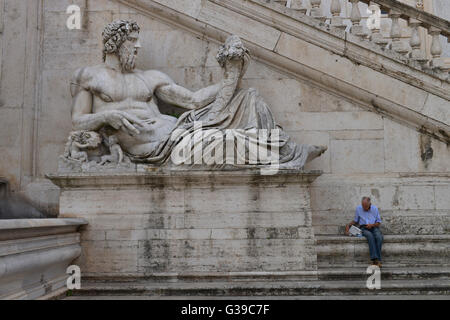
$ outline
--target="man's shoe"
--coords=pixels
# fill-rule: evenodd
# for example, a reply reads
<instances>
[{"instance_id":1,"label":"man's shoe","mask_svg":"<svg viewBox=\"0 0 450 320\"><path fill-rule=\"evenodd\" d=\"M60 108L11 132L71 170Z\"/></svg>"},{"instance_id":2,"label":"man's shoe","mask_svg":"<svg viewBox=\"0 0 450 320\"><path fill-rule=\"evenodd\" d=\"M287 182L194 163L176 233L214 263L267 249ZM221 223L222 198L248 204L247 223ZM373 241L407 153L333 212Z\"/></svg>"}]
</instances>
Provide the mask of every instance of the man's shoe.
<instances>
[{"instance_id":1,"label":"man's shoe","mask_svg":"<svg viewBox=\"0 0 450 320\"><path fill-rule=\"evenodd\" d=\"M374 265L380 268L382 267L382 263L377 259L373 259L375 260L372 260L372 265Z\"/></svg>"}]
</instances>

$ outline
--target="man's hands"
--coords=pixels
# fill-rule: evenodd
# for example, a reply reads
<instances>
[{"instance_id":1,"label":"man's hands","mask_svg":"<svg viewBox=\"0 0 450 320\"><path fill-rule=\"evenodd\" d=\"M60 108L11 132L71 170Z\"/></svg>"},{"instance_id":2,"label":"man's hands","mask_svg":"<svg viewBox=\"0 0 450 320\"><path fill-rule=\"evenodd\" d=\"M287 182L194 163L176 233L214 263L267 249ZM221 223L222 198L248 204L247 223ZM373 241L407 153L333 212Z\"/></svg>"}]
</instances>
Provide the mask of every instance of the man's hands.
<instances>
[{"instance_id":1,"label":"man's hands","mask_svg":"<svg viewBox=\"0 0 450 320\"><path fill-rule=\"evenodd\" d=\"M348 236L349 234L349 232L350 224L347 224L345 228L345 235Z\"/></svg>"},{"instance_id":2,"label":"man's hands","mask_svg":"<svg viewBox=\"0 0 450 320\"><path fill-rule=\"evenodd\" d=\"M117 130L121 129L129 134L129 135L134 136L140 134L140 130L144 129L150 123L146 121L145 122L140 120L136 117L126 112L114 110L115 111L107 111L103 113L104 117L104 122L112 127Z\"/></svg>"},{"instance_id":3,"label":"man's hands","mask_svg":"<svg viewBox=\"0 0 450 320\"><path fill-rule=\"evenodd\" d=\"M347 235L349 235L349 230L352 225L356 224L356 222L352 221L350 223L346 225L345 230L345 235L349 236Z\"/></svg>"},{"instance_id":4,"label":"man's hands","mask_svg":"<svg viewBox=\"0 0 450 320\"><path fill-rule=\"evenodd\" d=\"M374 226L374 224L368 224L365 226L367 230L368 228L369 230L373 228Z\"/></svg>"}]
</instances>

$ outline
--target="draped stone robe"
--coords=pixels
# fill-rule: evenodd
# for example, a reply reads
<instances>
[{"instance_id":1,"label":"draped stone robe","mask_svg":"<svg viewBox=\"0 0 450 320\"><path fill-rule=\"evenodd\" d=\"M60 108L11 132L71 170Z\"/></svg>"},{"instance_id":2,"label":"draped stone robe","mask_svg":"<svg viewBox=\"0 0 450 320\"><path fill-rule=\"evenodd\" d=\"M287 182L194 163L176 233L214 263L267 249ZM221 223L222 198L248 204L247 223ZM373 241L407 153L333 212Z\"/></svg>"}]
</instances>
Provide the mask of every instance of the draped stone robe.
<instances>
[{"instance_id":1,"label":"draped stone robe","mask_svg":"<svg viewBox=\"0 0 450 320\"><path fill-rule=\"evenodd\" d=\"M133 155L129 155L133 161L154 164L198 165L203 164L217 168L223 168L227 166L241 167L274 165L280 168L294 169L302 169L306 162L320 155L324 150L317 146L295 143L275 121L270 109L256 89L251 88L246 90L237 90L230 103L210 120L212 104L200 109L186 112L179 118L170 138L164 140L151 152L143 156L137 157ZM224 157L219 157L222 151ZM261 151L255 155L256 150Z\"/></svg>"}]
</instances>

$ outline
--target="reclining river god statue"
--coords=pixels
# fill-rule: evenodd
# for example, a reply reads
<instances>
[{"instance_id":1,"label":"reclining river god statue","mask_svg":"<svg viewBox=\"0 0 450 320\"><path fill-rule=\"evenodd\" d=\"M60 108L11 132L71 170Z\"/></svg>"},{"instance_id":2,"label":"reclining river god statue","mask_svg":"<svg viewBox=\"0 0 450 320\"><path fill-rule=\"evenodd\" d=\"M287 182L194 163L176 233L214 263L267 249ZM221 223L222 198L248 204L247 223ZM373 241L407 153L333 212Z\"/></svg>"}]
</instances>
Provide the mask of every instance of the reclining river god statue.
<instances>
[{"instance_id":1,"label":"reclining river god statue","mask_svg":"<svg viewBox=\"0 0 450 320\"><path fill-rule=\"evenodd\" d=\"M307 162L321 155L328 147L295 143L276 122L269 107L255 89L240 89L240 82L250 62L250 54L238 36L230 36L220 48L216 58L222 68L223 76L221 82L193 92L177 84L168 75L155 70L142 71L135 68L137 55L140 48L139 35L140 27L133 21L120 20L108 24L103 32L103 64L81 68L75 72L71 85L73 100L72 113L73 131L70 136L78 137L96 132L101 136L102 144L77 143L73 158L68 150L62 158L65 164L75 165L88 162L96 166L141 163L159 166L188 165L198 165L221 169L229 167L262 167L275 164L280 168L293 169L302 169ZM187 110L178 118L160 112L159 102ZM68 138L71 143L75 138Z\"/></svg>"}]
</instances>

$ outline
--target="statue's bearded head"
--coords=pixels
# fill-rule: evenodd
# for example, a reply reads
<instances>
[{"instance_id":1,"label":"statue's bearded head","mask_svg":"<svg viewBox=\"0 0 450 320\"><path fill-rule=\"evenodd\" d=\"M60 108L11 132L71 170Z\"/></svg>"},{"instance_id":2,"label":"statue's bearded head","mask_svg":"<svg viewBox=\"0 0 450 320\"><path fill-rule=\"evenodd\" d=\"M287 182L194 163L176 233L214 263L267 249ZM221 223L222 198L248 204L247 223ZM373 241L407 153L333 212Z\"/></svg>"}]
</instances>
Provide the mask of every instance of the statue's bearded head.
<instances>
[{"instance_id":1,"label":"statue's bearded head","mask_svg":"<svg viewBox=\"0 0 450 320\"><path fill-rule=\"evenodd\" d=\"M103 59L106 60L106 54L115 54L119 57L123 70L128 71L132 71L135 67L136 58L138 53L138 49L141 47L139 41L139 34L140 28L135 21L119 20L111 23L106 26L102 34L104 47L103 52Z\"/></svg>"}]
</instances>

